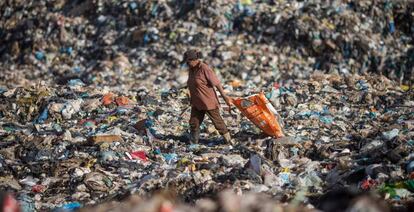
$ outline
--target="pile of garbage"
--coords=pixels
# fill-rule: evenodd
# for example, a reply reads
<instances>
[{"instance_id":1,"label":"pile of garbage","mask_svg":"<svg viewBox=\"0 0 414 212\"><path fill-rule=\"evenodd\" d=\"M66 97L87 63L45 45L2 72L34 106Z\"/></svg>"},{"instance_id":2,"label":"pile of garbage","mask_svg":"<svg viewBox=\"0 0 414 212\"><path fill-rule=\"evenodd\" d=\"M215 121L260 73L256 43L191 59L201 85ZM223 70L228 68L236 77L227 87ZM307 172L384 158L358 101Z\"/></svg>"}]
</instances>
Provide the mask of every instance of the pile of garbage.
<instances>
[{"instance_id":1,"label":"pile of garbage","mask_svg":"<svg viewBox=\"0 0 414 212\"><path fill-rule=\"evenodd\" d=\"M414 25L414 4L410 1L392 1L388 0L370 1L342 1L338 0L330 1L256 1L250 0L230 1L226 0L208 1L137 1L89 0L81 1L55 0L31 1L9 0L0 2L2 20L0 24L0 41L2 45L0 50L2 71L6 73L0 78L5 81L10 79L15 84L24 85L34 79L42 79L50 82L64 84L72 78L79 78L86 84L105 85L142 84L135 80L145 80L150 85L154 84L164 88L168 86L183 86L185 79L180 61L185 50L191 47L200 49L208 62L222 75L223 79L236 79L259 86L268 85L269 82L289 78L306 78L315 70L321 70L326 73L347 74L360 74L379 73L406 85L413 81L414 53L413 43Z\"/></svg>"},{"instance_id":2,"label":"pile of garbage","mask_svg":"<svg viewBox=\"0 0 414 212\"><path fill-rule=\"evenodd\" d=\"M371 198L385 200L391 210L409 210L414 200L414 95L412 86L414 61L413 39L414 5L408 1L231 1L169 1L53 0L33 1L1 0L0 41L0 189L15 194L24 211L69 210L123 200L132 195L138 195L144 202L147 198L161 204L153 194L166 189L182 201L202 211L212 211L227 207L222 199L235 199L249 205L252 201L272 202L269 207L295 207L298 211L311 210L337 211L357 207L359 193L373 192L367 201L375 207L385 208ZM190 48L199 48L208 64L213 67L230 96L241 97L264 92L283 120L285 139L268 138L244 116L223 112L223 116L237 144L233 146L224 143L208 119L202 126L201 144L188 144L189 102L186 89L187 69L180 62L184 51ZM221 196L216 194L230 188L237 196L226 193ZM333 201L348 196L348 203ZM258 202L250 207L259 207Z\"/></svg>"},{"instance_id":3,"label":"pile of garbage","mask_svg":"<svg viewBox=\"0 0 414 212\"><path fill-rule=\"evenodd\" d=\"M278 140L261 135L259 130L243 116L226 114L225 119L238 144L231 147L213 135L219 135L208 121L202 125L202 144L189 144L187 139L189 112L186 108L188 104L184 89L158 93L144 89L135 92L117 93L85 85L47 86L40 84L35 87L5 89L1 95L1 160L2 188L19 194L20 200L31 207L41 210L54 208L74 202L84 205L93 205L131 194L147 196L161 189L171 189L186 202L193 202L202 197L209 197L229 187L239 194L249 191L265 193L282 202L290 202L301 196L301 203L315 205L314 199L333 189L354 187L363 191L376 191L393 204L402 205L413 200L414 130L413 114L414 94L403 90L398 84L383 77L372 77L328 75L320 73L307 80L300 80L290 85L274 85L264 91L283 119L285 132L289 136ZM243 93L250 90L247 86L241 86Z\"/></svg>"}]
</instances>

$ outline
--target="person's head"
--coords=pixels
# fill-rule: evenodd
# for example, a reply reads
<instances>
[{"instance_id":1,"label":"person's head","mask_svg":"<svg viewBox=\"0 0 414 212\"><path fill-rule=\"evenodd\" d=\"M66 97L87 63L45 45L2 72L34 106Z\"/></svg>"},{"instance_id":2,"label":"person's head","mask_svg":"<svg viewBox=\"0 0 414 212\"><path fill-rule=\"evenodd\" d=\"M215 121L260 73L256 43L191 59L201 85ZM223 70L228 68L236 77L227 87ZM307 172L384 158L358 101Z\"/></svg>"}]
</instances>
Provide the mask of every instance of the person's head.
<instances>
[{"instance_id":1,"label":"person's head","mask_svg":"<svg viewBox=\"0 0 414 212\"><path fill-rule=\"evenodd\" d=\"M201 61L198 59L194 59L192 60L187 60L186 62L189 67L192 68L196 67L199 63Z\"/></svg>"},{"instance_id":2,"label":"person's head","mask_svg":"<svg viewBox=\"0 0 414 212\"><path fill-rule=\"evenodd\" d=\"M192 68L198 65L200 61L199 59L201 58L201 52L200 52L196 50L189 50L184 53L183 62L187 63L187 65L191 68Z\"/></svg>"}]
</instances>

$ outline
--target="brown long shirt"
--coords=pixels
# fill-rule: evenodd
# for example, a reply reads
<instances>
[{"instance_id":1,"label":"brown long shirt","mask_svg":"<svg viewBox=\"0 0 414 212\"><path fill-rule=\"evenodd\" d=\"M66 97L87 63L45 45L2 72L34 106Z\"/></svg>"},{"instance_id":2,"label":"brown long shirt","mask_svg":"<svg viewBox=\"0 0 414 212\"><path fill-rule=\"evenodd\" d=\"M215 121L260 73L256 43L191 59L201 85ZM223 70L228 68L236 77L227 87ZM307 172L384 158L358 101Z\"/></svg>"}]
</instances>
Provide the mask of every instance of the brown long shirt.
<instances>
[{"instance_id":1,"label":"brown long shirt","mask_svg":"<svg viewBox=\"0 0 414 212\"><path fill-rule=\"evenodd\" d=\"M220 82L213 70L206 64L201 62L194 68L190 68L189 73L188 82L187 80L187 85L189 89L191 97L191 105L199 110L212 110L218 108L219 104L217 95L214 89L214 87L220 84Z\"/></svg>"}]
</instances>

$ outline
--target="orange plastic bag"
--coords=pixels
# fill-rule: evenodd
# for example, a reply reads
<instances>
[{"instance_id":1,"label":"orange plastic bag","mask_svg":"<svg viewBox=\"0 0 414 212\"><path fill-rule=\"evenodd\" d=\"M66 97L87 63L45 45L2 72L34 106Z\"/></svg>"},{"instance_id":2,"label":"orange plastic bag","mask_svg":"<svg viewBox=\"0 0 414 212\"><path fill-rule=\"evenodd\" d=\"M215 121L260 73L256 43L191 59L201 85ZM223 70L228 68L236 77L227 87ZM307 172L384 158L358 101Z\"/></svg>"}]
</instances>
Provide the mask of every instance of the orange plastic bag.
<instances>
[{"instance_id":1,"label":"orange plastic bag","mask_svg":"<svg viewBox=\"0 0 414 212\"><path fill-rule=\"evenodd\" d=\"M114 94L110 93L108 93L104 95L102 101L104 106L106 106L112 104L112 103L114 99Z\"/></svg>"},{"instance_id":2,"label":"orange plastic bag","mask_svg":"<svg viewBox=\"0 0 414 212\"><path fill-rule=\"evenodd\" d=\"M263 92L259 93L259 94L251 96L244 98L238 98L234 99L233 103L241 112L245 116L264 132L269 135L277 138L284 137L284 135L281 127L273 112L268 108L267 104L271 104L265 96Z\"/></svg>"},{"instance_id":3,"label":"orange plastic bag","mask_svg":"<svg viewBox=\"0 0 414 212\"><path fill-rule=\"evenodd\" d=\"M130 101L127 97L123 96L119 97L117 97L115 101L116 102L118 106L124 106L129 104L130 102Z\"/></svg>"}]
</instances>

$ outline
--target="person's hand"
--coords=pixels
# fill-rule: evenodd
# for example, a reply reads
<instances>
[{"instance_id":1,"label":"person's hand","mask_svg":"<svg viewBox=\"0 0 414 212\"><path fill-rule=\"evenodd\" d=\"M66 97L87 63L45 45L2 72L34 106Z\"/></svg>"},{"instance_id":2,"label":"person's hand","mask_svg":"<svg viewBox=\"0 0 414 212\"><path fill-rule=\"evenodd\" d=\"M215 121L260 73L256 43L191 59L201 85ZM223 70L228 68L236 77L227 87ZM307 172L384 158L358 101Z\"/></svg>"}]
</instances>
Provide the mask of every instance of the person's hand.
<instances>
[{"instance_id":1,"label":"person's hand","mask_svg":"<svg viewBox=\"0 0 414 212\"><path fill-rule=\"evenodd\" d=\"M233 99L231 97L225 96L224 99L229 108L229 113L231 113L231 111L233 103Z\"/></svg>"}]
</instances>

